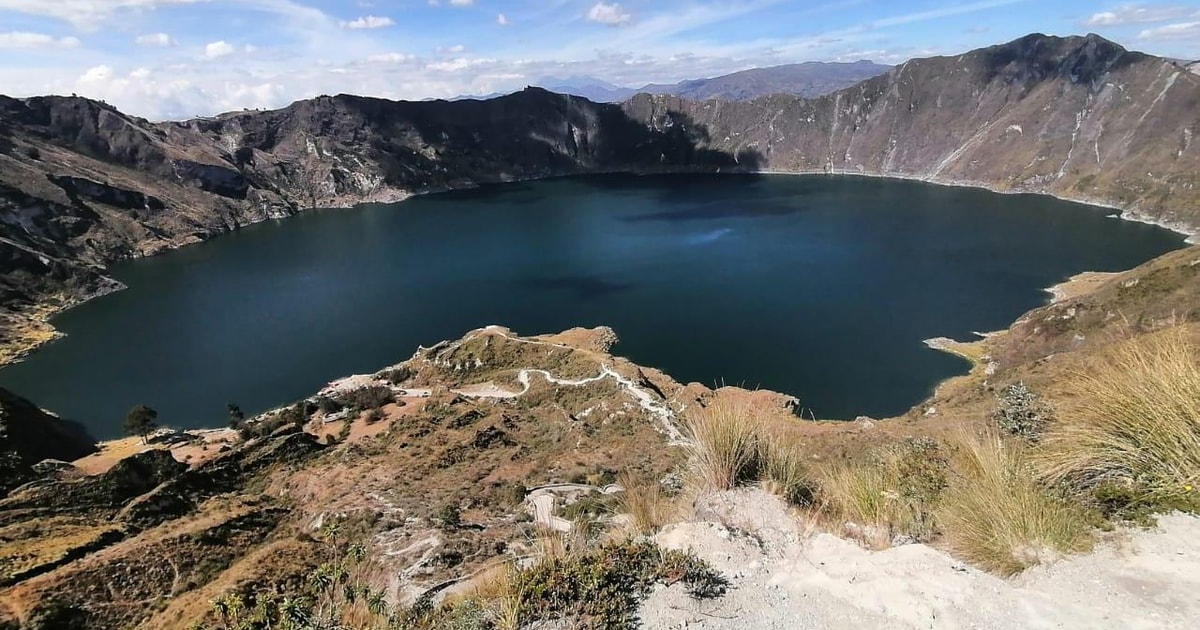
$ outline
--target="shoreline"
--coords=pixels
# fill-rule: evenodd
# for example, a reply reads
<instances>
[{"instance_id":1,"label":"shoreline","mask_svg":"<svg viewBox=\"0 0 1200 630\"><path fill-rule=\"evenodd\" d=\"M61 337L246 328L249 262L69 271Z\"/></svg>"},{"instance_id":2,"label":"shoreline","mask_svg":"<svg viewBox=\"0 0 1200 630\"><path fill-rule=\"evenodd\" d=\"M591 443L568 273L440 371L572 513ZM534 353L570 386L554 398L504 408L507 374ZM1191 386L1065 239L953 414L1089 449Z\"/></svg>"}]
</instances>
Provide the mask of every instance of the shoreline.
<instances>
[{"instance_id":1,"label":"shoreline","mask_svg":"<svg viewBox=\"0 0 1200 630\"><path fill-rule=\"evenodd\" d=\"M1004 195L1040 195L1067 202L1093 206L1119 212L1114 218L1163 228L1184 236L1185 245L1200 243L1200 226L1149 218L1139 210L1120 207L1110 202L1070 197L1045 191L1003 189L981 182L946 179L898 173L879 174L848 170L724 170L718 169L663 169L650 171L628 170L605 170L506 178L492 182L471 182L455 187L450 186L421 191L389 189L377 198L375 192L360 199L337 198L320 207L311 207L289 215L266 215L259 219L247 222L230 231L214 233L201 240L171 245L147 255L136 255L113 263L148 258L196 244L267 221L281 221L316 210L345 210L373 204L398 204L418 196L477 189L486 186L594 175L680 175L693 174L851 177L925 183L932 185L977 189ZM5 317L13 324L4 326L5 335L17 334L0 344L0 368L20 362L41 348L67 336L52 325L53 318L73 308L128 287L108 276L103 276L113 284L91 295L70 299L55 305L52 298L9 312ZM1097 272L1084 271L1044 290L1051 294L1051 303L1059 299L1056 292L1080 276Z\"/></svg>"},{"instance_id":2,"label":"shoreline","mask_svg":"<svg viewBox=\"0 0 1200 630\"><path fill-rule=\"evenodd\" d=\"M964 180L943 179L893 173L875 174L856 171L830 170L815 170L790 171L760 170L752 173L767 175L802 176L821 175L918 182L941 186L976 189L1004 195L1032 195L1049 197L1061 201L1117 211L1116 219L1155 226L1184 236L1186 245L1200 244L1200 226L1194 226L1183 222L1162 220L1149 217L1139 210L1132 208L1124 208L1113 203L1094 199L1071 197L1047 191L1001 189L983 182Z\"/></svg>"}]
</instances>

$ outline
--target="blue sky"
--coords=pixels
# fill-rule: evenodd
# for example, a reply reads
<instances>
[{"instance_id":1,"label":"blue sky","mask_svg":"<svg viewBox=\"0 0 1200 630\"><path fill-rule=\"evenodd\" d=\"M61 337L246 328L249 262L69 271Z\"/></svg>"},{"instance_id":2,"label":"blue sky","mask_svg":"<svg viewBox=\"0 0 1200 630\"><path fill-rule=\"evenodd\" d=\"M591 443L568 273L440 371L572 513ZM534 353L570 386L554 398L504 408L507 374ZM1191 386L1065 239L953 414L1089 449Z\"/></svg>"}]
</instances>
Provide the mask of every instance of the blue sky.
<instances>
[{"instance_id":1,"label":"blue sky","mask_svg":"<svg viewBox=\"0 0 1200 630\"><path fill-rule=\"evenodd\" d=\"M866 59L895 64L914 57L955 53L1010 40L1033 31L1062 35L1097 32L1128 47L1160 55L1191 59L1200 58L1200 0L1159 3L1138 3L1073 0L616 0L0 0L0 92L15 96L51 93L76 93L105 100L129 112L155 119L187 117L243 108L278 107L300 98L343 92L395 98L447 97L516 89L547 76L587 75L628 86L716 75L750 67L804 61L846 61Z\"/></svg>"}]
</instances>

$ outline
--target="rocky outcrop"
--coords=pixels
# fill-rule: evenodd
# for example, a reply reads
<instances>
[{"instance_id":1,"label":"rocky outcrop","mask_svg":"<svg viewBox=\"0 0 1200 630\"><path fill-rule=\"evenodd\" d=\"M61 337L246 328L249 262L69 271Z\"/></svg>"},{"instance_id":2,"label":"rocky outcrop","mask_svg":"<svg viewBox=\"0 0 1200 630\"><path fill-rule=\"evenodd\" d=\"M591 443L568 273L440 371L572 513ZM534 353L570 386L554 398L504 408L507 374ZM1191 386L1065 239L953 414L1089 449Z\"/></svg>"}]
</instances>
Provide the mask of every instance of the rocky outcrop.
<instances>
[{"instance_id":1,"label":"rocky outcrop","mask_svg":"<svg viewBox=\"0 0 1200 630\"><path fill-rule=\"evenodd\" d=\"M0 387L0 496L34 475L33 466L45 459L74 460L96 451L95 442L80 425L59 418L43 411L31 402Z\"/></svg>"},{"instance_id":2,"label":"rocky outcrop","mask_svg":"<svg viewBox=\"0 0 1200 630\"><path fill-rule=\"evenodd\" d=\"M914 60L852 87L814 99L779 94L745 102L691 101L671 96L638 95L618 107L534 88L491 100L404 102L342 95L317 97L269 112L246 111L180 122L151 123L85 98L0 98L0 309L0 347L12 348L27 338L16 332L32 305L63 306L116 288L102 274L104 264L194 242L264 219L289 216L309 207L396 201L412 194L502 181L607 171L770 171L862 174L981 186L1002 191L1043 193L1121 208L1128 216L1194 231L1200 221L1200 78L1176 63L1124 49L1097 36L1062 38L1032 35L1013 42L956 56Z\"/></svg>"}]
</instances>

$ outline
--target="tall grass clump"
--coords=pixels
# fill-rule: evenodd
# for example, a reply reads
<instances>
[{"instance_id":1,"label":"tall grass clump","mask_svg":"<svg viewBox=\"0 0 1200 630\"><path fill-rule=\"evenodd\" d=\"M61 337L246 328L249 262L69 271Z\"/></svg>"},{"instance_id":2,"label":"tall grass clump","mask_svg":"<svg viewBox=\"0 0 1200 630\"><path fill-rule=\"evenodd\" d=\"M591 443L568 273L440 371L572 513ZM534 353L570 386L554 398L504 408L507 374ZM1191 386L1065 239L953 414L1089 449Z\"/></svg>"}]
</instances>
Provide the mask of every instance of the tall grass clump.
<instances>
[{"instance_id":1,"label":"tall grass clump","mask_svg":"<svg viewBox=\"0 0 1200 630\"><path fill-rule=\"evenodd\" d=\"M813 502L815 487L803 450L799 444L776 435L766 435L759 444L759 464L761 477L765 488L794 505L809 505Z\"/></svg>"},{"instance_id":2,"label":"tall grass clump","mask_svg":"<svg viewBox=\"0 0 1200 630\"><path fill-rule=\"evenodd\" d=\"M1093 542L1088 517L1080 508L1050 493L1035 479L1022 450L1007 443L993 432L984 435L964 438L959 446L959 472L943 495L936 513L947 546L956 554L975 565L1003 575L1010 575L1068 553L1088 550Z\"/></svg>"},{"instance_id":3,"label":"tall grass clump","mask_svg":"<svg viewBox=\"0 0 1200 630\"><path fill-rule=\"evenodd\" d=\"M624 489L618 496L618 509L630 517L630 525L633 531L641 535L651 535L655 533L668 522L671 510L670 499L657 481L640 479L627 471L621 474L617 483Z\"/></svg>"},{"instance_id":4,"label":"tall grass clump","mask_svg":"<svg viewBox=\"0 0 1200 630\"><path fill-rule=\"evenodd\" d=\"M819 496L822 507L833 516L845 521L847 532L872 547L887 547L897 540L927 541L935 534L934 511L946 486L948 465L937 442L926 439L911 439L876 453L866 461L840 462L827 467L821 475Z\"/></svg>"},{"instance_id":5,"label":"tall grass clump","mask_svg":"<svg viewBox=\"0 0 1200 630\"><path fill-rule=\"evenodd\" d=\"M1045 478L1089 494L1123 495L1126 503L1153 511L1176 509L1197 511L1200 507L1200 396L1200 355L1184 327L1179 327L1129 341L1097 365L1070 378L1065 392L1071 401L1066 414L1046 432L1037 462Z\"/></svg>"},{"instance_id":6,"label":"tall grass clump","mask_svg":"<svg viewBox=\"0 0 1200 630\"><path fill-rule=\"evenodd\" d=\"M759 471L759 449L762 426L758 419L744 406L718 403L702 409L690 416L685 428L692 454L691 469L701 486L705 489L723 491L732 489L741 483L755 479Z\"/></svg>"}]
</instances>

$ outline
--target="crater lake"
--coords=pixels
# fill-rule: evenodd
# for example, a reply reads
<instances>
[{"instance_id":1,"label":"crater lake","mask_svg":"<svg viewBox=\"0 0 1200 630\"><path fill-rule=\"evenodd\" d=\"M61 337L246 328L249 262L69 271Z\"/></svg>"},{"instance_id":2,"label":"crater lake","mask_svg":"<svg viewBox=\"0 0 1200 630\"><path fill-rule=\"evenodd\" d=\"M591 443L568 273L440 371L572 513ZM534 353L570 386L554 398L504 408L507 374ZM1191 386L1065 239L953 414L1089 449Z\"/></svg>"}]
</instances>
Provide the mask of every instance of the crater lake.
<instances>
[{"instance_id":1,"label":"crater lake","mask_svg":"<svg viewBox=\"0 0 1200 630\"><path fill-rule=\"evenodd\" d=\"M412 198L402 203L307 212L295 218L258 224L198 245L110 267L111 274L130 288L67 311L52 321L67 336L44 347L20 363L0 369L0 384L88 427L98 438L118 437L127 409L141 403L158 409L162 424L186 428L224 425L227 402L253 413L305 397L339 376L373 371L409 358L415 350L492 323L529 335L582 326L610 325L621 339L614 353L663 370L677 380L771 389L795 396L817 418L885 417L902 413L925 398L939 381L969 369L965 361L927 348L922 340L940 336L971 340L974 332L1000 329L1049 298L1043 289L1081 271L1122 271L1184 245L1184 237L1161 228L1109 218L1113 211L1038 196L1008 195L905 181L829 176L650 176L612 175L505 184Z\"/></svg>"}]
</instances>

